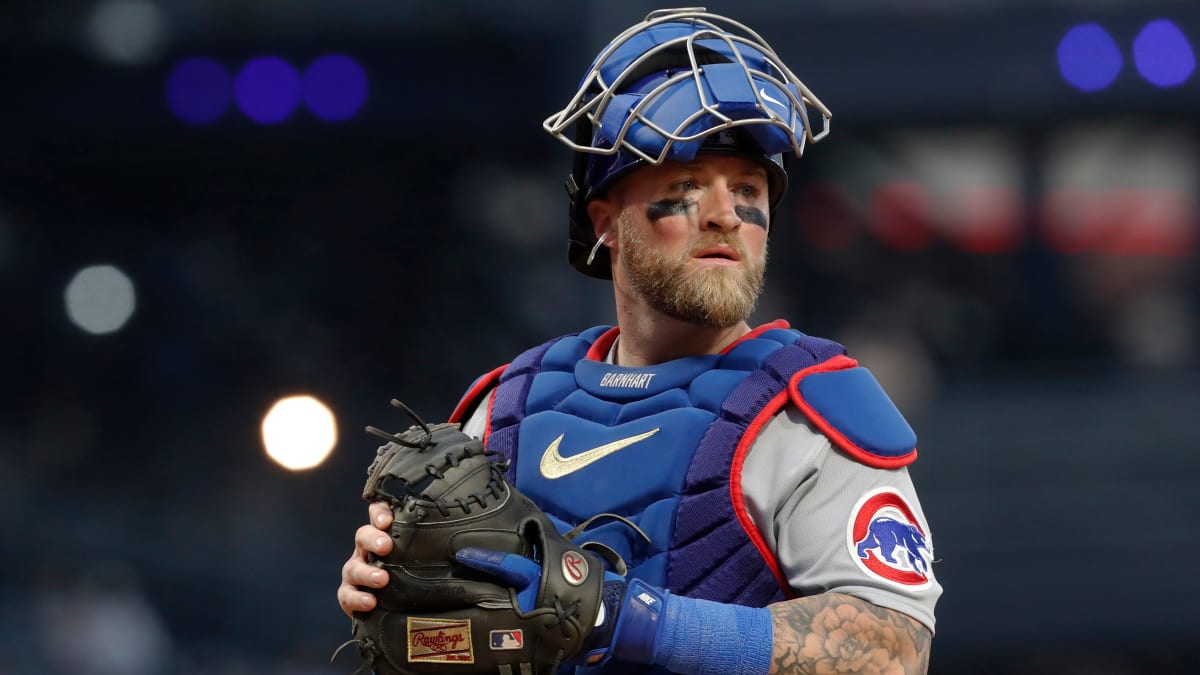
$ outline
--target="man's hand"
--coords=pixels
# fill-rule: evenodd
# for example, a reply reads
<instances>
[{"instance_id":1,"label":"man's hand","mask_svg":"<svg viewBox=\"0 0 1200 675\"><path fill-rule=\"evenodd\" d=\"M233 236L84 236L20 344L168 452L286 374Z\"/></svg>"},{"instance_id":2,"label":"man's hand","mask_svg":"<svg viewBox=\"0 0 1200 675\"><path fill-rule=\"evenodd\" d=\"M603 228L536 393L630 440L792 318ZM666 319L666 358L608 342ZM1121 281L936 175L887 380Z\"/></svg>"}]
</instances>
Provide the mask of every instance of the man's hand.
<instances>
[{"instance_id":1,"label":"man's hand","mask_svg":"<svg viewBox=\"0 0 1200 675\"><path fill-rule=\"evenodd\" d=\"M391 553L393 542L386 529L392 525L392 510L386 502L372 502L369 507L370 524L363 525L356 531L354 553L343 566L341 584L336 594L343 612L352 618L355 611L369 611L375 608L377 600L374 594L361 590L357 587L383 588L388 584L388 576L385 571L367 561L369 554L383 556Z\"/></svg>"}]
</instances>

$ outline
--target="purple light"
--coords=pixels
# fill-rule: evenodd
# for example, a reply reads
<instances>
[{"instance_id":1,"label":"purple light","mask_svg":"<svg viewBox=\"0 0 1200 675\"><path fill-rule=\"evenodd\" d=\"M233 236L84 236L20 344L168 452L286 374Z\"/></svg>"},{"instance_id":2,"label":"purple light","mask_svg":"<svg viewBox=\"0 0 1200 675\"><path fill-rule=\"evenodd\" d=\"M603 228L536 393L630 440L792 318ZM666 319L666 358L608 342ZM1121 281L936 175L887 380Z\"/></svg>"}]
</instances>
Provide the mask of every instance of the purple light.
<instances>
[{"instance_id":1,"label":"purple light","mask_svg":"<svg viewBox=\"0 0 1200 675\"><path fill-rule=\"evenodd\" d=\"M1115 79L1123 67L1123 60L1119 49L1114 39L1103 27L1095 23L1087 23L1074 26L1064 35L1057 48L1058 66L1063 77L1069 84L1082 91L1089 92L1101 90L1109 86Z\"/></svg>"},{"instance_id":2,"label":"purple light","mask_svg":"<svg viewBox=\"0 0 1200 675\"><path fill-rule=\"evenodd\" d=\"M223 66L214 60L206 57L193 57L182 61L175 66L168 77L166 85L166 95L168 106L177 117L186 123L194 125L210 124L220 118L228 107L232 97L232 89L230 77Z\"/></svg>"},{"instance_id":3,"label":"purple light","mask_svg":"<svg viewBox=\"0 0 1200 675\"><path fill-rule=\"evenodd\" d=\"M1138 72L1149 82L1159 87L1173 87L1184 83L1190 78L1196 68L1196 59L1190 43L1176 24L1166 19L1159 19L1146 24L1136 37L1133 46L1133 56Z\"/></svg>"},{"instance_id":4,"label":"purple light","mask_svg":"<svg viewBox=\"0 0 1200 675\"><path fill-rule=\"evenodd\" d=\"M286 120L294 111L300 100L300 77L292 66L279 57L268 56L254 59L246 63L237 76L235 87L237 103L245 115L262 124L273 124Z\"/></svg>"},{"instance_id":5,"label":"purple light","mask_svg":"<svg viewBox=\"0 0 1200 675\"><path fill-rule=\"evenodd\" d=\"M305 72L302 82L302 93L304 101L311 111L320 118L327 121L340 121L348 119L355 115L363 105L367 97L368 89L366 74L360 65L347 55L331 54L317 58Z\"/></svg>"}]
</instances>

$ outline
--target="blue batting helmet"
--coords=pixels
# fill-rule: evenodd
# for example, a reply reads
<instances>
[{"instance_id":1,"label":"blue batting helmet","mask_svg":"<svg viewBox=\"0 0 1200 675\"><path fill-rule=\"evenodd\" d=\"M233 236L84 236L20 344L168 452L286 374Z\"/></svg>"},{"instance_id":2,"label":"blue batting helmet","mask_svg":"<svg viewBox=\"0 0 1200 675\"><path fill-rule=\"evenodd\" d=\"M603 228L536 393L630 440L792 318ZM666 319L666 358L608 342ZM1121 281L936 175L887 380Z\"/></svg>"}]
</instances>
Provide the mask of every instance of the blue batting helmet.
<instances>
[{"instance_id":1,"label":"blue batting helmet","mask_svg":"<svg viewBox=\"0 0 1200 675\"><path fill-rule=\"evenodd\" d=\"M701 8L657 10L613 39L597 56L567 106L544 121L543 128L578 153L567 186L570 202L569 260L576 269L594 278L612 278L607 248L599 247L585 207L589 200L604 193L615 180L643 163L659 164L664 161L690 161L699 152L737 153L759 161L768 169L770 206L774 210L787 187L783 156L800 157L808 142L817 142L828 133L831 114L760 36L744 25ZM814 132L807 116L810 106L822 116L821 130Z\"/></svg>"}]
</instances>

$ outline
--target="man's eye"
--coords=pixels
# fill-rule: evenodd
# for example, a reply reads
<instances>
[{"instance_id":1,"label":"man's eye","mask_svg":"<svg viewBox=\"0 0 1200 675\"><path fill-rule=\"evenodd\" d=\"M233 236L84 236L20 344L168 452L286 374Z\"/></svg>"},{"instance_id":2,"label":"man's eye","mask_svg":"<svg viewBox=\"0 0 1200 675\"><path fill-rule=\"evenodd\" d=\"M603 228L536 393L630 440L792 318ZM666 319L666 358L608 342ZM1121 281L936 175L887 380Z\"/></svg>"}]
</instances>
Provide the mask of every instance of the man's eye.
<instances>
[{"instance_id":1,"label":"man's eye","mask_svg":"<svg viewBox=\"0 0 1200 675\"><path fill-rule=\"evenodd\" d=\"M694 190L697 186L695 181L691 179L680 181L675 184L675 190L679 192L688 192Z\"/></svg>"},{"instance_id":2,"label":"man's eye","mask_svg":"<svg viewBox=\"0 0 1200 675\"><path fill-rule=\"evenodd\" d=\"M759 186L751 184L742 185L739 190L741 195L747 197L756 197L761 193L761 189Z\"/></svg>"}]
</instances>

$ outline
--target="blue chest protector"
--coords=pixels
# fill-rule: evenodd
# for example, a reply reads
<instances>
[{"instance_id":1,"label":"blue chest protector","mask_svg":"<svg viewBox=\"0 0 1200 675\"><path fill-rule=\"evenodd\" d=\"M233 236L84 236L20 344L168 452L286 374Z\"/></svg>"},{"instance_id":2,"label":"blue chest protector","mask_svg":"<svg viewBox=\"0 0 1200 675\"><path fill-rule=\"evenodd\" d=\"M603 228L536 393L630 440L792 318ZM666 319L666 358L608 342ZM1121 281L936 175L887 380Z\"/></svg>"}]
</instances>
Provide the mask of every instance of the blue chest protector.
<instances>
[{"instance_id":1,"label":"blue chest protector","mask_svg":"<svg viewBox=\"0 0 1200 675\"><path fill-rule=\"evenodd\" d=\"M796 405L840 447L866 463L884 467L901 466L915 459L915 436L870 374L846 356L842 345L791 330L781 321L761 327L719 354L688 357L649 367L627 368L601 361L616 332L604 326L542 344L478 381L455 412L458 417L481 391L495 385L488 416L487 446L512 461L508 477L565 531L599 513L618 514L637 524L650 541L617 519L600 519L579 538L608 545L628 562L631 575L683 595L759 607L792 595L785 578L747 514L741 495L740 470L745 453L765 422L790 403Z\"/></svg>"}]
</instances>

